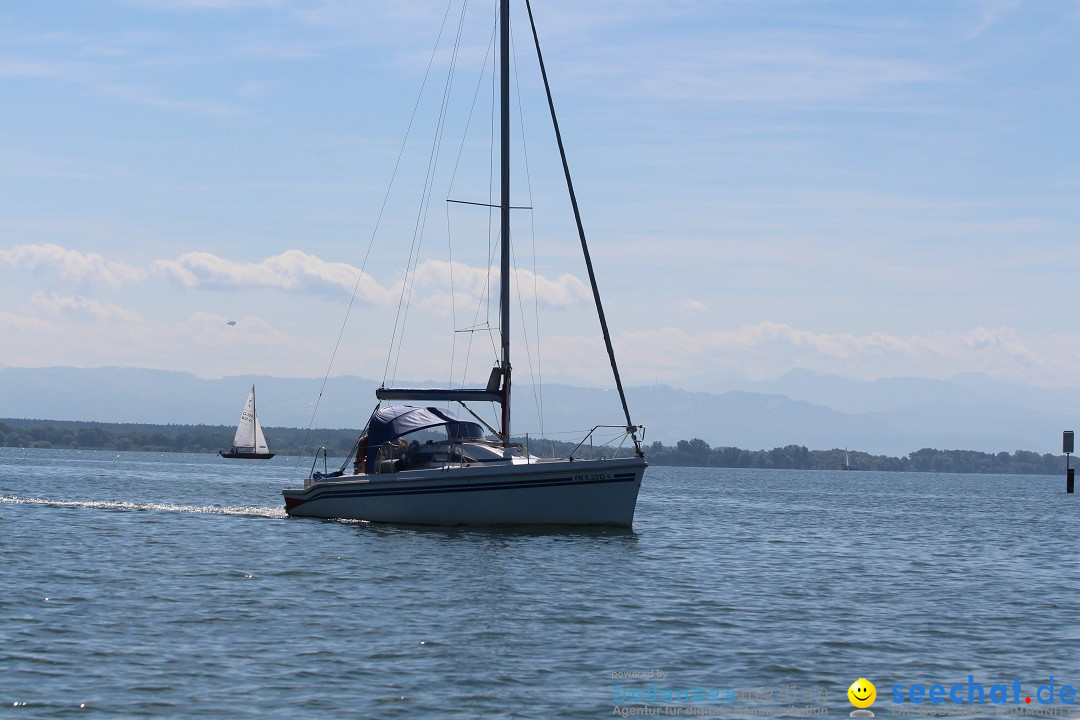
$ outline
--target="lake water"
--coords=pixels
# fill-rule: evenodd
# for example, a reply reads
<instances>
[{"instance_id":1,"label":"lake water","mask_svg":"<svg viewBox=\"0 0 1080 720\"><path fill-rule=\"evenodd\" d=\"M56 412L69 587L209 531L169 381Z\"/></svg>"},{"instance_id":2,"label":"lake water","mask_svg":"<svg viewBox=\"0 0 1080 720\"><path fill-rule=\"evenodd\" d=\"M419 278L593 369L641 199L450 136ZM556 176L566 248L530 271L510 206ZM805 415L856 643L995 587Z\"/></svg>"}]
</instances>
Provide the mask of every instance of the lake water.
<instances>
[{"instance_id":1,"label":"lake water","mask_svg":"<svg viewBox=\"0 0 1080 720\"><path fill-rule=\"evenodd\" d=\"M253 464L200 455L0 449L0 715L16 717L427 718L603 718L619 716L849 716L848 686L862 676L877 685L876 716L965 711L981 717L1033 712L1075 714L1063 686L1080 687L1080 503L1064 493L1064 477L1041 477L653 468L646 471L633 530L438 529L285 518L279 488L307 474L292 458ZM984 688L984 704L892 702L894 686L934 685ZM1052 677L1055 703L1043 705Z\"/></svg>"}]
</instances>

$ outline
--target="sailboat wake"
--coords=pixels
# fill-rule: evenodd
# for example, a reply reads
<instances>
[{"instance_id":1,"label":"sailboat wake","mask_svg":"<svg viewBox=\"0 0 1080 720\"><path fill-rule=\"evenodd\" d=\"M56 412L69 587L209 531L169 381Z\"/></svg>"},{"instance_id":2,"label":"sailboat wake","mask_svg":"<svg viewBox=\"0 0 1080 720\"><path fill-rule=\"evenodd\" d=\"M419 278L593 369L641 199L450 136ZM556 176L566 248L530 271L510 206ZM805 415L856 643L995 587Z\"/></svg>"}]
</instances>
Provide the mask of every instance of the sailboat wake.
<instances>
[{"instance_id":1,"label":"sailboat wake","mask_svg":"<svg viewBox=\"0 0 1080 720\"><path fill-rule=\"evenodd\" d=\"M230 515L253 517L280 518L288 517L280 507L265 507L253 506L231 507L215 505L185 505L166 503L148 503L121 501L76 501L41 498L30 498L0 495L0 503L9 504L122 511L158 511L184 513Z\"/></svg>"}]
</instances>

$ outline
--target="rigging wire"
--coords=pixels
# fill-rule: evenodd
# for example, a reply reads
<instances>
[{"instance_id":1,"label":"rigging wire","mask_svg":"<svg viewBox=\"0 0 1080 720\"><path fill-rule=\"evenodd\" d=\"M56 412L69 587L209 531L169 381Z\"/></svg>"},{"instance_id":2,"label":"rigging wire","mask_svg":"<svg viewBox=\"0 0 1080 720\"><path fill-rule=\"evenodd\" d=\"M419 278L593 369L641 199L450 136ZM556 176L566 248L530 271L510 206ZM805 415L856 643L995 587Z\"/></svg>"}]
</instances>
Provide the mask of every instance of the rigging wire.
<instances>
[{"instance_id":1,"label":"rigging wire","mask_svg":"<svg viewBox=\"0 0 1080 720\"><path fill-rule=\"evenodd\" d=\"M558 147L584 258L589 277L599 321L613 375L620 399L628 432L632 435L636 454L640 457L644 457L635 431L640 427L633 424L614 353L614 349L601 300L594 270L569 169L561 133L559 127L534 20L530 0L524 0L537 53L537 58L543 80L554 131Z\"/></svg>"},{"instance_id":2,"label":"rigging wire","mask_svg":"<svg viewBox=\"0 0 1080 720\"><path fill-rule=\"evenodd\" d=\"M451 361L449 375L449 386L453 388L454 368L457 357L456 352L458 328L456 319L457 315L454 276L451 223L450 216L450 196L453 190L468 134L486 73L488 61L492 56L495 41L497 37L498 22L497 17L493 26L483 64L485 71L481 72L473 96L458 152L452 172L447 192L447 238L451 292L452 321L454 330L451 351ZM466 383L463 376L461 387L465 387ZM468 353L466 353L466 368L468 364Z\"/></svg>"},{"instance_id":3,"label":"rigging wire","mask_svg":"<svg viewBox=\"0 0 1080 720\"><path fill-rule=\"evenodd\" d=\"M495 251L498 246L493 241L493 210L495 146L496 131L497 87L498 74L495 67L497 60L495 53L491 51L485 58L485 68L490 57L491 63L491 108L489 134L488 218L487 240L488 246L485 265L485 280L484 289L478 301L473 320L473 328L486 327L494 358L497 364L499 355L492 332L490 316L491 296L491 277ZM461 375L461 386L465 387L475 332L470 332L464 355L464 364ZM499 22L499 5L497 2L491 43L493 48ZM479 319L481 310L485 310L485 321L480 324ZM480 84L483 80L482 73L478 86L477 96Z\"/></svg>"},{"instance_id":4,"label":"rigging wire","mask_svg":"<svg viewBox=\"0 0 1080 720\"><path fill-rule=\"evenodd\" d=\"M393 372L391 382L396 381L397 372L404 343L404 332L416 280L416 274L427 216L434 184L434 179L446 124L447 109L459 52L463 26L468 2L463 2L449 67L438 118L429 156L427 173L415 224L405 276L402 282L402 290L395 319L394 333L392 339L383 378L384 386L393 355ZM396 337L397 343L396 353L394 349L394 341Z\"/></svg>"},{"instance_id":5,"label":"rigging wire","mask_svg":"<svg viewBox=\"0 0 1080 720\"><path fill-rule=\"evenodd\" d=\"M448 107L460 56L462 35L468 4L468 0L462 0L461 13L459 18L452 52L447 73L436 127L429 154L427 171L415 222L405 274L401 284L401 290L382 382L386 384L393 357L393 373L392 377L395 381L404 344L404 332L418 278L418 267L420 263L420 253L434 189L434 183L443 147L443 140L447 127ZM416 119L418 110L431 75L440 44L447 27L447 23L456 0L449 0L421 85L394 167L389 184L383 198L372 234L369 240L365 254L351 294L345 317L332 350L326 373L323 378L304 440L305 449L331 372L341 345L361 284L364 280L367 264L387 206L390 194L394 186ZM536 247L535 214L530 212L530 218L534 322L537 343L536 354L536 368L534 372L532 352L529 346L528 327L525 321L525 312L521 294L521 282L514 282L522 324L521 332L524 338L531 376L533 380L533 390L539 413L541 436L544 437L542 375L540 371L540 349L539 345L540 329L538 306L539 301ZM614 357L589 255L571 185L570 192L583 248L604 335L627 421L627 429L633 434L634 428L631 422ZM497 359L498 355L491 332L491 307L493 300L491 290L491 277L493 270L493 260L498 248L493 242L492 218L493 214L492 206L489 202L488 221L488 260L486 269L487 281L480 298L474 320L478 320L481 308L486 308L486 327ZM524 113L522 107L519 72L515 46L513 52L513 58L522 147L530 210L532 206L532 190L524 128ZM491 147L489 166L489 200L493 196L494 178L494 146L496 77L494 72L492 78L492 89L493 93ZM565 171L569 185L569 171L554 115L554 108L543 65L543 60L540 56L541 72L544 76L544 83L553 120ZM452 321L456 327L456 306L452 246L449 245L450 217L447 210L448 245L450 257L449 270L451 287ZM506 251L513 256L514 263L513 267L519 281L521 278L509 231L506 237L499 237L501 231L493 234L502 243L508 243ZM473 112L484 78L482 73L473 96L473 108L470 108L469 123L471 123ZM464 138L453 169L450 186L453 186L464 145ZM464 330L470 332L469 347L471 349L472 337L482 326L475 322L473 326ZM534 24L532 30L539 57L539 42L536 38L536 32ZM492 55L493 39L488 47L488 56ZM527 1L530 23L532 26L532 12ZM501 296L501 303L508 303L510 298ZM502 314L510 311L500 304ZM453 354L451 364L451 385L453 374ZM469 354L467 351L465 365L467 370ZM513 44L513 34L511 30L509 41ZM496 28L500 19L496 12ZM633 435L635 446L637 446L637 436ZM503 283L509 282L509 278L502 278ZM452 350L456 350L456 337ZM467 122L465 132L467 134L469 124ZM487 56L483 62L487 66ZM297 468L300 462L299 456L297 460ZM509 203L508 197L505 202Z\"/></svg>"},{"instance_id":6,"label":"rigging wire","mask_svg":"<svg viewBox=\"0 0 1080 720\"><path fill-rule=\"evenodd\" d=\"M380 206L375 225L372 231L358 275L330 358L302 443L302 450L307 450L309 437L324 394L327 383L342 342L371 253L374 241L377 236L401 163L433 65L441 38L443 34L453 1L448 4L441 23L435 46L429 59L427 66L395 163L388 185ZM297 472L303 453L301 453L293 470L293 477Z\"/></svg>"}]
</instances>

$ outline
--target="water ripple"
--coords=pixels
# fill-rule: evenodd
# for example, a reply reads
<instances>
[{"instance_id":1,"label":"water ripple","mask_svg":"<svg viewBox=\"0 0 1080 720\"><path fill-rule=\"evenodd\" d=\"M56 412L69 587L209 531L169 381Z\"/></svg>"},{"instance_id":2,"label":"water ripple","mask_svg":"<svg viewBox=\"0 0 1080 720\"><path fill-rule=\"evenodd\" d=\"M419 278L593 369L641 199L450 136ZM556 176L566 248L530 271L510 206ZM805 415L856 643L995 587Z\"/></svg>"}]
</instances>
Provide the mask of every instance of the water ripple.
<instances>
[{"instance_id":1,"label":"water ripple","mask_svg":"<svg viewBox=\"0 0 1080 720\"><path fill-rule=\"evenodd\" d=\"M878 715L889 715L886 687L966 682L970 673L988 686L1017 679L1032 690L1047 682L1080 685L1073 606L1080 589L1080 573L1069 560L1080 514L1059 479L858 473L815 473L649 468L631 531L432 528L313 521L253 522L249 518L281 518L279 465L239 466L210 457L0 450L0 565L5 571L0 603L0 704L32 717L63 717L81 712L122 717L290 718L295 717L587 718L613 716L615 672L663 669L666 687L827 689L831 715L849 713L845 688L862 675L879 685Z\"/></svg>"}]
</instances>

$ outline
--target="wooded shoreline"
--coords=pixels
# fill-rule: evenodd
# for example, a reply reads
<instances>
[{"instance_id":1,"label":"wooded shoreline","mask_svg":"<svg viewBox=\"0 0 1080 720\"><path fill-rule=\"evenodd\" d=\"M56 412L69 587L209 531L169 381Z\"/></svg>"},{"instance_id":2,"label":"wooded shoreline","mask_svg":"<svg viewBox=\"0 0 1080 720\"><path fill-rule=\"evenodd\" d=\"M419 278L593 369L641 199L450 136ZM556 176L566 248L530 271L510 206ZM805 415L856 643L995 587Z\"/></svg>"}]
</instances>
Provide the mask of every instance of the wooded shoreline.
<instances>
[{"instance_id":1,"label":"wooded shoreline","mask_svg":"<svg viewBox=\"0 0 1080 720\"><path fill-rule=\"evenodd\" d=\"M995 453L964 450L919 449L903 457L886 456L838 449L812 450L800 445L789 445L768 450L750 450L732 447L712 447L698 437L668 446L656 441L643 447L649 464L661 466L837 470L847 461L857 470L922 472L1052 475L1065 473L1065 456L1019 450ZM235 429L231 426L131 424L23 419L0 419L0 447L109 450L116 451L215 453L230 446ZM305 429L264 427L271 449L281 455L311 455L317 447L326 447L331 457L343 457L350 452L359 431L355 429ZM537 456L567 456L577 444L531 438L515 438ZM582 447L576 456L586 458L610 453L610 449Z\"/></svg>"}]
</instances>

